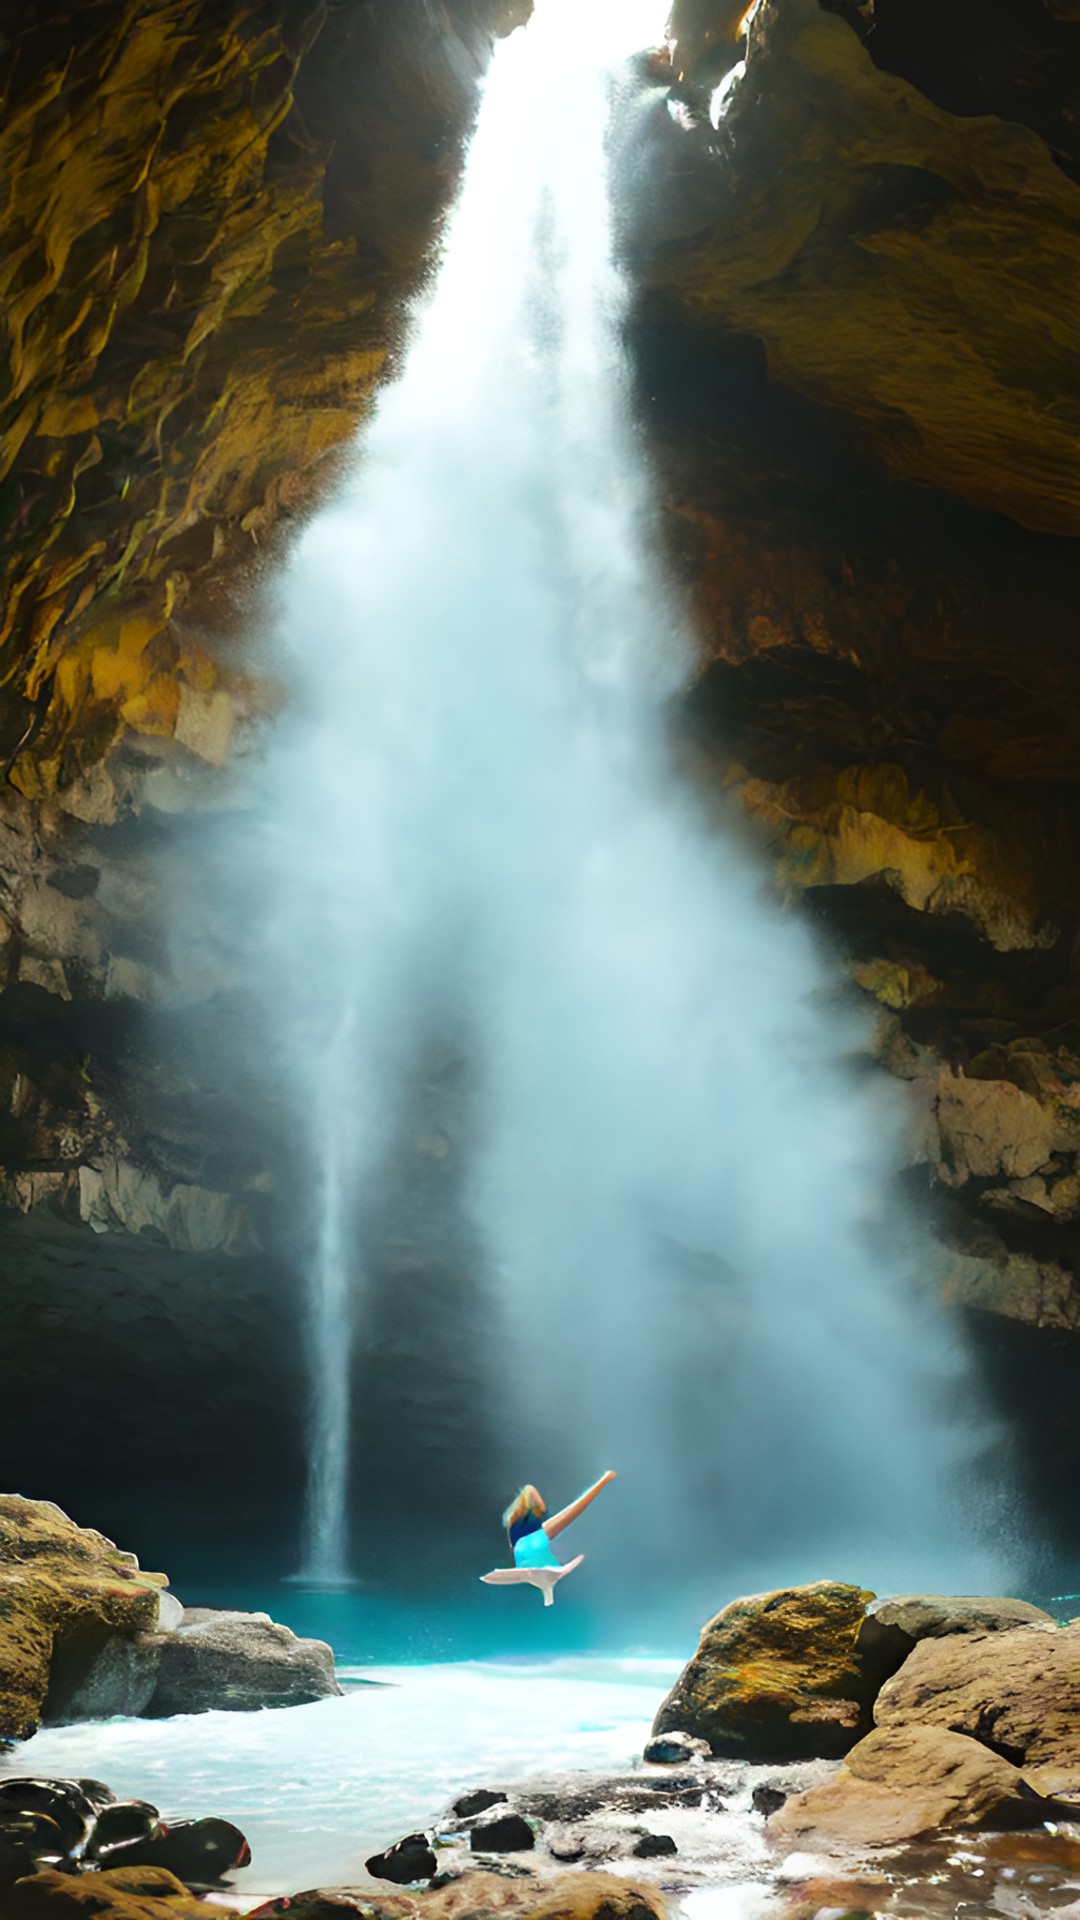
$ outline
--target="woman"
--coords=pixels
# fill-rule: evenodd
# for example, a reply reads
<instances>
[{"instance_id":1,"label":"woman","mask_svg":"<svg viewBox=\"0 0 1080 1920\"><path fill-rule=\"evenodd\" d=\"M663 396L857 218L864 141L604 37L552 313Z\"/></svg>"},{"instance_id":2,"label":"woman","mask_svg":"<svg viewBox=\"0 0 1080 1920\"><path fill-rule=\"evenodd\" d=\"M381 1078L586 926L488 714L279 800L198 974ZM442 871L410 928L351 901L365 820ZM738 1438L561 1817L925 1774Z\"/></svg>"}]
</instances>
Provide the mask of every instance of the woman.
<instances>
[{"instance_id":1,"label":"woman","mask_svg":"<svg viewBox=\"0 0 1080 1920\"><path fill-rule=\"evenodd\" d=\"M553 1605L554 1584L580 1564L584 1557L580 1555L564 1565L558 1561L551 1548L551 1540L564 1530L596 1497L603 1487L617 1476L610 1469L576 1500L551 1518L545 1521L546 1505L533 1485L524 1486L503 1516L514 1560L514 1568L498 1569L480 1577L483 1582L491 1584L530 1584L542 1591L545 1606Z\"/></svg>"}]
</instances>

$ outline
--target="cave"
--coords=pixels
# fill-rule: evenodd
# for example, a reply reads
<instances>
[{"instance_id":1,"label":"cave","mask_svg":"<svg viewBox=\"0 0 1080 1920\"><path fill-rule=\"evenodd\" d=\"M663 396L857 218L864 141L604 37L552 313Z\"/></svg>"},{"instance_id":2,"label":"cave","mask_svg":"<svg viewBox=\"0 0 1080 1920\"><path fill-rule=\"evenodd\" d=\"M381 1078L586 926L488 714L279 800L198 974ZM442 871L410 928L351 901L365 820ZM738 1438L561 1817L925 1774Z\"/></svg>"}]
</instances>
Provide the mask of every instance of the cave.
<instances>
[{"instance_id":1,"label":"cave","mask_svg":"<svg viewBox=\"0 0 1080 1920\"><path fill-rule=\"evenodd\" d=\"M183 1582L285 1577L297 1565L307 1413L295 1199L296 1115L261 1081L244 986L207 950L208 846L231 807L230 771L277 713L282 695L258 632L268 583L349 469L351 442L406 358L416 302L430 285L493 45L531 10L515 0L263 0L256 6L38 0L0 30L11 79L4 131L4 538L0 1261L7 1382L0 1419L6 1483L112 1533ZM1032 1518L1029 1583L1044 1593L1074 1584L1080 1123L1080 692L1073 629L1080 577L1076 194L1080 21L1065 0L938 8L763 0L750 17L735 85L732 8L677 0L664 46L635 60L612 146L634 416L658 499L662 562L692 613L696 658L666 723L685 776L752 847L775 899L808 927L848 997L871 1015L870 1050L924 1114L926 1143L903 1189L942 1253L937 1285L1015 1457ZM352 1362L357 1529L422 1588L475 1560L500 1487L495 1433L514 1428L508 1350L461 1182L476 1115L474 1057L439 1034L417 1051L356 1244L370 1281ZM414 1536L422 1506L458 1519Z\"/></svg>"}]
</instances>

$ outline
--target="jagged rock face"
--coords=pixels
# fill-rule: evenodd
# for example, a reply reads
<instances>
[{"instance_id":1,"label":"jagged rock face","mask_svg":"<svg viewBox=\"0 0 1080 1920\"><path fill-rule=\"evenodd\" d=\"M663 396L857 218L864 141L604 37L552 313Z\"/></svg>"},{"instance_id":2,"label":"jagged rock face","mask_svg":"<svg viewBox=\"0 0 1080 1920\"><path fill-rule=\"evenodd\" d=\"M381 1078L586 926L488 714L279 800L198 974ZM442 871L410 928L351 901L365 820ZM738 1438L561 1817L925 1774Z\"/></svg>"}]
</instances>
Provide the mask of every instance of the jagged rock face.
<instances>
[{"instance_id":1,"label":"jagged rock face","mask_svg":"<svg viewBox=\"0 0 1080 1920\"><path fill-rule=\"evenodd\" d=\"M2 748L10 783L33 798L64 788L123 734L172 739L214 765L227 758L232 727L254 696L242 676L224 675L211 641L229 620L222 599L265 547L278 520L307 507L326 479L326 460L352 437L400 329L402 300L415 287L448 195L493 31L505 31L529 11L528 0L451 0L434 10L416 0L328 11L314 0L270 0L256 8L207 0L156 0L146 8L105 0L88 9L51 0L3 31L12 79L0 154L5 187L1 284L7 383L0 403L4 621L0 633L11 661Z\"/></svg>"},{"instance_id":2,"label":"jagged rock face","mask_svg":"<svg viewBox=\"0 0 1080 1920\"><path fill-rule=\"evenodd\" d=\"M666 506L670 550L696 606L706 661L687 708L686 751L696 771L734 799L775 854L779 882L842 945L856 985L881 1005L877 1054L911 1086L915 1161L933 1181L948 1299L1047 1328L1080 1324L1073 1255L1080 1041L1076 986L1080 687L1069 629L1080 579L1074 425L1057 441L1080 381L1075 295L1056 305L1077 270L1076 13L1032 5L953 8L947 25L921 8L762 0L738 41L739 8L681 0L672 13L674 116L659 105L650 129L650 191L630 241L641 286L634 342ZM710 91L741 56L746 68L710 106Z\"/></svg>"}]
</instances>

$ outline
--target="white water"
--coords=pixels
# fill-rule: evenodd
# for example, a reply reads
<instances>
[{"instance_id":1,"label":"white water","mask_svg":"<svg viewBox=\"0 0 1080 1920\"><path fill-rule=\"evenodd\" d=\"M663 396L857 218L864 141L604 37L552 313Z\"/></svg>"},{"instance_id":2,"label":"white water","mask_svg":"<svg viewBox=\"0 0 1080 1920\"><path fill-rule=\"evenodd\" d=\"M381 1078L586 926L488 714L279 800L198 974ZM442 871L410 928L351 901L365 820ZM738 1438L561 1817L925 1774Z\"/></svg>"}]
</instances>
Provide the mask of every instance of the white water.
<instances>
[{"instance_id":1,"label":"white water","mask_svg":"<svg viewBox=\"0 0 1080 1920\"><path fill-rule=\"evenodd\" d=\"M120 1798L147 1798L173 1819L213 1814L239 1824L252 1846L253 1864L235 1882L249 1897L364 1881L364 1859L409 1832L429 1827L453 1797L475 1785L503 1786L537 1772L627 1767L640 1757L657 1705L678 1673L679 1661L618 1661L569 1660L534 1666L465 1664L366 1669L367 1675L386 1684L308 1706L254 1713L217 1712L158 1721L119 1720L45 1730L0 1764L0 1773L102 1778Z\"/></svg>"},{"instance_id":2,"label":"white water","mask_svg":"<svg viewBox=\"0 0 1080 1920\"><path fill-rule=\"evenodd\" d=\"M308 1236L313 1425L304 1572L328 1581L347 1576L349 1345L365 1286L351 1250L418 1048L448 1033L468 1051L478 1078L482 1137L470 1165L470 1202L517 1362L510 1389L532 1457L507 1461L507 1490L561 1447L584 1481L611 1463L622 1483L595 1511L595 1539L627 1580L647 1564L722 1566L725 1583L825 1570L893 1586L997 1583L1003 1572L980 1561L950 1489L964 1446L943 1411L964 1389L943 1335L900 1264L873 1246L890 1235L882 1198L899 1149L895 1114L837 1063L858 1037L830 1000L831 974L805 931L770 902L754 859L714 826L668 762L664 711L688 675L692 650L652 538L649 477L633 429L620 335L626 295L613 261L605 152L609 62L663 29L652 0L542 0L532 25L498 48L441 270L397 383L384 394L349 483L304 533L281 587L278 622L294 699L265 760L245 839L264 985L312 1164L316 1202Z\"/></svg>"}]
</instances>

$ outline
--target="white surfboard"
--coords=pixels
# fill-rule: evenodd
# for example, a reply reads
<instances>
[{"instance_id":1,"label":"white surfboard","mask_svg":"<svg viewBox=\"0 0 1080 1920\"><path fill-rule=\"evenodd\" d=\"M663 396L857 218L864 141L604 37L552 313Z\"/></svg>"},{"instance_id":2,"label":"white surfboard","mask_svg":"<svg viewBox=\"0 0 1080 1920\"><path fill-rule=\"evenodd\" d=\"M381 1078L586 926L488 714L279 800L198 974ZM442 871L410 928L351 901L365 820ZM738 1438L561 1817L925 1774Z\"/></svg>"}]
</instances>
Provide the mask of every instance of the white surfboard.
<instances>
[{"instance_id":1,"label":"white surfboard","mask_svg":"<svg viewBox=\"0 0 1080 1920\"><path fill-rule=\"evenodd\" d=\"M545 1606L553 1605L554 1589L558 1582L582 1563L585 1555L579 1555L564 1565L532 1568L522 1567L498 1569L480 1577L481 1581L488 1584L505 1585L528 1584L543 1592Z\"/></svg>"}]
</instances>

